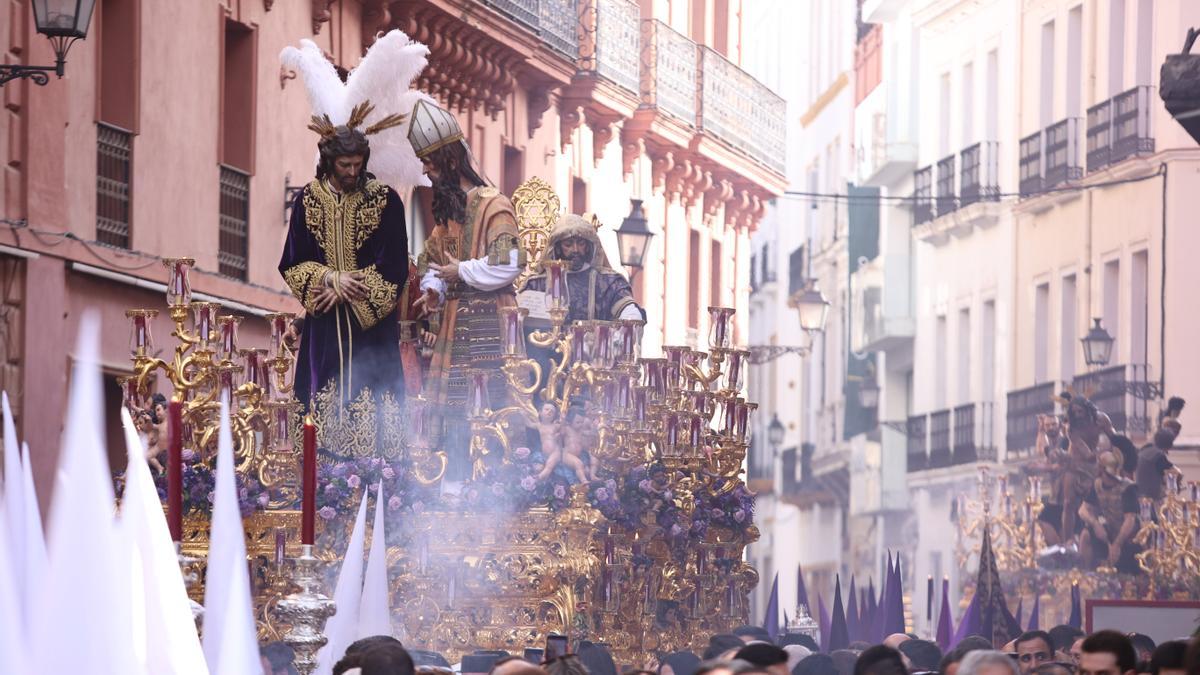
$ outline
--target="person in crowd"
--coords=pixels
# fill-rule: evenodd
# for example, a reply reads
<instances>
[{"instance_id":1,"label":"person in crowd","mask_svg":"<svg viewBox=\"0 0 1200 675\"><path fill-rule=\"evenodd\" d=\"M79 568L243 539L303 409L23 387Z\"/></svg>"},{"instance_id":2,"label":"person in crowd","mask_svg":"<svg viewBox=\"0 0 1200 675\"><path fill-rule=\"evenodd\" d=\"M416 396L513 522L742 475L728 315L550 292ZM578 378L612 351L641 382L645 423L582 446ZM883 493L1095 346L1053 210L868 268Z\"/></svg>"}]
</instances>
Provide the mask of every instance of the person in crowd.
<instances>
[{"instance_id":1,"label":"person in crowd","mask_svg":"<svg viewBox=\"0 0 1200 675\"><path fill-rule=\"evenodd\" d=\"M820 648L816 641L812 636L802 633L787 633L780 637L778 643L781 646L796 645L804 647L813 653L819 652Z\"/></svg>"},{"instance_id":2,"label":"person in crowd","mask_svg":"<svg viewBox=\"0 0 1200 675\"><path fill-rule=\"evenodd\" d=\"M964 657L957 671L957 675L1019 675L1019 670L1015 661L1008 655L996 650L981 649L972 651Z\"/></svg>"},{"instance_id":3,"label":"person in crowd","mask_svg":"<svg viewBox=\"0 0 1200 675\"><path fill-rule=\"evenodd\" d=\"M771 675L766 669L756 664L735 659L731 662L731 671L732 675Z\"/></svg>"},{"instance_id":4,"label":"person in crowd","mask_svg":"<svg viewBox=\"0 0 1200 675\"><path fill-rule=\"evenodd\" d=\"M1050 629L1050 646L1054 648L1056 655L1067 655L1070 651L1070 647L1079 639L1084 637L1084 633L1078 628L1066 625L1066 623L1059 623L1061 624ZM1066 661L1066 659L1058 658L1058 661Z\"/></svg>"},{"instance_id":5,"label":"person in crowd","mask_svg":"<svg viewBox=\"0 0 1200 675\"><path fill-rule=\"evenodd\" d=\"M293 664L294 652L286 643L275 641L263 645L260 649L264 675L296 675L298 671Z\"/></svg>"},{"instance_id":6,"label":"person in crowd","mask_svg":"<svg viewBox=\"0 0 1200 675\"><path fill-rule=\"evenodd\" d=\"M846 648L857 653L860 653L865 650L872 646L870 643L859 640L860 641L852 641Z\"/></svg>"},{"instance_id":7,"label":"person in crowd","mask_svg":"<svg viewBox=\"0 0 1200 675\"><path fill-rule=\"evenodd\" d=\"M838 675L838 671L831 656L824 654L814 653L801 661L792 671L792 675Z\"/></svg>"},{"instance_id":8,"label":"person in crowd","mask_svg":"<svg viewBox=\"0 0 1200 675\"><path fill-rule=\"evenodd\" d=\"M367 651L379 646L390 645L403 648L401 642L390 635L376 635L358 639L347 647L342 659L335 664L332 671L333 675L344 675L349 669L361 667L361 656Z\"/></svg>"},{"instance_id":9,"label":"person in crowd","mask_svg":"<svg viewBox=\"0 0 1200 675\"><path fill-rule=\"evenodd\" d=\"M1137 662L1140 664L1149 662L1157 646L1152 638L1144 634L1134 632L1128 635L1131 643L1134 647L1137 657Z\"/></svg>"},{"instance_id":10,"label":"person in crowd","mask_svg":"<svg viewBox=\"0 0 1200 675\"><path fill-rule=\"evenodd\" d=\"M853 675L905 675L907 672L902 655L897 649L884 645L876 645L866 650L859 655L854 667Z\"/></svg>"},{"instance_id":11,"label":"person in crowd","mask_svg":"<svg viewBox=\"0 0 1200 675\"><path fill-rule=\"evenodd\" d=\"M578 656L591 675L617 675L617 669L612 657L607 648L589 641L581 641L578 646Z\"/></svg>"},{"instance_id":12,"label":"person in crowd","mask_svg":"<svg viewBox=\"0 0 1200 675\"><path fill-rule=\"evenodd\" d=\"M792 644L781 647L788 654L787 667L788 673L802 660L814 652L805 647L798 645Z\"/></svg>"},{"instance_id":13,"label":"person in crowd","mask_svg":"<svg viewBox=\"0 0 1200 675\"><path fill-rule=\"evenodd\" d=\"M943 675L955 675L960 667L963 660L970 652L981 650L990 650L992 646L987 639L977 635L970 635L959 642L943 659L939 665L939 672Z\"/></svg>"},{"instance_id":14,"label":"person in crowd","mask_svg":"<svg viewBox=\"0 0 1200 675\"><path fill-rule=\"evenodd\" d=\"M658 669L658 675L694 675L696 669L700 663L700 659L694 653L683 651L673 653L662 659Z\"/></svg>"},{"instance_id":15,"label":"person in crowd","mask_svg":"<svg viewBox=\"0 0 1200 675\"><path fill-rule=\"evenodd\" d=\"M927 672L937 671L943 656L942 652L936 643L926 640L917 639L903 642L899 645L899 650L906 661L910 673Z\"/></svg>"},{"instance_id":16,"label":"person in crowd","mask_svg":"<svg viewBox=\"0 0 1200 675\"><path fill-rule=\"evenodd\" d=\"M362 675L416 675L412 659L406 650L397 643L381 643L363 652L359 658L358 666L361 670Z\"/></svg>"},{"instance_id":17,"label":"person in crowd","mask_svg":"<svg viewBox=\"0 0 1200 675\"><path fill-rule=\"evenodd\" d=\"M703 658L706 660L722 658L728 652L735 652L746 644L742 638L734 634L717 634L710 637L708 646L703 653ZM733 657L730 656L726 661L730 660Z\"/></svg>"},{"instance_id":18,"label":"person in crowd","mask_svg":"<svg viewBox=\"0 0 1200 675\"><path fill-rule=\"evenodd\" d=\"M1038 630L1025 632L1014 641L1014 651L1016 655L1021 675L1029 675L1034 669L1043 664L1052 662L1054 658L1054 651L1050 635L1043 631Z\"/></svg>"},{"instance_id":19,"label":"person in crowd","mask_svg":"<svg viewBox=\"0 0 1200 675\"><path fill-rule=\"evenodd\" d=\"M413 649L408 651L416 666L428 666L448 669L452 669L451 665L447 659L441 654L430 650L423 650Z\"/></svg>"},{"instance_id":20,"label":"person in crowd","mask_svg":"<svg viewBox=\"0 0 1200 675\"><path fill-rule=\"evenodd\" d=\"M698 666L693 675L732 675L733 671L731 661L712 658L701 662Z\"/></svg>"},{"instance_id":21,"label":"person in crowd","mask_svg":"<svg viewBox=\"0 0 1200 675\"><path fill-rule=\"evenodd\" d=\"M1174 465L1168 457L1168 452L1173 446L1177 433L1171 427L1163 427L1156 432L1152 443L1145 446L1139 451L1135 473L1135 480L1140 496L1157 501L1163 497L1164 480L1166 473L1174 469Z\"/></svg>"},{"instance_id":22,"label":"person in crowd","mask_svg":"<svg viewBox=\"0 0 1200 675\"><path fill-rule=\"evenodd\" d=\"M830 656L839 675L853 675L860 653L849 649L842 649L831 652Z\"/></svg>"},{"instance_id":23,"label":"person in crowd","mask_svg":"<svg viewBox=\"0 0 1200 675\"><path fill-rule=\"evenodd\" d=\"M784 649L772 644L764 642L754 642L746 645L736 653L735 660L745 661L763 669L772 675L790 675L790 669L787 665L789 655Z\"/></svg>"},{"instance_id":24,"label":"person in crowd","mask_svg":"<svg viewBox=\"0 0 1200 675\"><path fill-rule=\"evenodd\" d=\"M533 664L520 657L511 655L503 657L496 661L489 672L489 675L547 675L545 670L535 664Z\"/></svg>"},{"instance_id":25,"label":"person in crowd","mask_svg":"<svg viewBox=\"0 0 1200 675\"><path fill-rule=\"evenodd\" d=\"M893 649L898 649L899 645L902 643L912 639L910 636L904 633L895 633L887 636L884 640L882 644Z\"/></svg>"},{"instance_id":26,"label":"person in crowd","mask_svg":"<svg viewBox=\"0 0 1200 675\"><path fill-rule=\"evenodd\" d=\"M587 668L576 654L568 654L557 657L543 666L548 675L589 675Z\"/></svg>"},{"instance_id":27,"label":"person in crowd","mask_svg":"<svg viewBox=\"0 0 1200 675\"><path fill-rule=\"evenodd\" d=\"M1185 675L1185 660L1189 643L1180 640L1164 642L1155 649L1150 659L1148 672L1152 675Z\"/></svg>"},{"instance_id":28,"label":"person in crowd","mask_svg":"<svg viewBox=\"0 0 1200 675\"><path fill-rule=\"evenodd\" d=\"M1040 665L1031 672L1035 675L1074 675L1074 665L1067 663L1054 661Z\"/></svg>"},{"instance_id":29,"label":"person in crowd","mask_svg":"<svg viewBox=\"0 0 1200 675\"><path fill-rule=\"evenodd\" d=\"M1129 638L1118 632L1110 630L1101 630L1088 636L1083 640L1078 673L1082 675L1132 675L1136 674L1137 654Z\"/></svg>"}]
</instances>

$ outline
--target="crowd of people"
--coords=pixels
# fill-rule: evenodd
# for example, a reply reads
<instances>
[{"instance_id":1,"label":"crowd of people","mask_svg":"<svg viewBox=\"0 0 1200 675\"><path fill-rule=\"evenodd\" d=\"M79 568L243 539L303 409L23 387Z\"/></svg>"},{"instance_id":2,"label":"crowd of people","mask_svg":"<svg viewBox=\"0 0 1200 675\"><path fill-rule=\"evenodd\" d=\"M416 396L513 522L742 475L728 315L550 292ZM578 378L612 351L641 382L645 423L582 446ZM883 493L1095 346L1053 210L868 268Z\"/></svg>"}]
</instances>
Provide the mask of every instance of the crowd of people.
<instances>
[{"instance_id":1,"label":"crowd of people","mask_svg":"<svg viewBox=\"0 0 1200 675\"><path fill-rule=\"evenodd\" d=\"M1156 644L1148 635L1103 629L1090 634L1068 625L1058 625L1048 631L1029 630L997 650L985 637L970 634L945 652L935 642L904 633L891 634L880 644L857 643L823 654L811 635L791 633L773 639L763 627L743 626L728 634L713 635L701 655L686 651L651 656L646 664L618 665L606 644L581 640L572 650L546 658L545 650L527 650L520 656L497 650L479 651L466 655L453 667L443 655L428 650L406 649L398 639L380 634L352 643L332 670L333 675L1088 675L1194 675L1200 673L1200 635ZM290 650L281 643L271 643L262 648L264 675L294 675Z\"/></svg>"},{"instance_id":2,"label":"crowd of people","mask_svg":"<svg viewBox=\"0 0 1200 675\"><path fill-rule=\"evenodd\" d=\"M1139 448L1128 436L1116 432L1110 418L1085 397L1064 394L1061 401L1065 408L1066 415L1040 415L1037 439L1037 461L1026 466L1028 471L1050 476L1050 495L1045 498L1039 518L1040 530L1051 554L1066 553L1070 564L1080 563L1087 568L1107 567L1128 574L1142 573L1136 558L1141 549L1134 541L1144 520L1155 517L1155 506L1164 496L1164 476L1177 471L1167 456L1182 428L1178 417L1184 406L1184 399L1172 397L1161 415L1151 441Z\"/></svg>"}]
</instances>

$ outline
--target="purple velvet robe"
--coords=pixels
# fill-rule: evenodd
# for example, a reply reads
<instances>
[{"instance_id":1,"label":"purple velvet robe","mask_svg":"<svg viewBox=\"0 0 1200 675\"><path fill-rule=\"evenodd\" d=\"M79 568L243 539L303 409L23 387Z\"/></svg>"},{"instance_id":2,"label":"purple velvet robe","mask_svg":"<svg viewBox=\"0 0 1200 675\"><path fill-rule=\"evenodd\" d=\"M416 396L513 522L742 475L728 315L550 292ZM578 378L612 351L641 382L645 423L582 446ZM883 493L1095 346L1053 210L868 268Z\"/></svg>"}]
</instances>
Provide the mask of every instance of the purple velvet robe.
<instances>
[{"instance_id":1,"label":"purple velvet robe","mask_svg":"<svg viewBox=\"0 0 1200 675\"><path fill-rule=\"evenodd\" d=\"M336 194L322 180L309 183L295 200L279 270L295 296L304 306L307 314L300 337L295 380L295 397L307 406L315 393L335 382L343 398L355 398L365 387L375 394L388 390L402 401L404 392L396 314L397 298L407 279L409 259L404 209L398 193L378 181L370 180L363 190L344 195ZM315 314L314 301L328 270L362 272L369 294L365 300L336 305L325 313Z\"/></svg>"}]
</instances>

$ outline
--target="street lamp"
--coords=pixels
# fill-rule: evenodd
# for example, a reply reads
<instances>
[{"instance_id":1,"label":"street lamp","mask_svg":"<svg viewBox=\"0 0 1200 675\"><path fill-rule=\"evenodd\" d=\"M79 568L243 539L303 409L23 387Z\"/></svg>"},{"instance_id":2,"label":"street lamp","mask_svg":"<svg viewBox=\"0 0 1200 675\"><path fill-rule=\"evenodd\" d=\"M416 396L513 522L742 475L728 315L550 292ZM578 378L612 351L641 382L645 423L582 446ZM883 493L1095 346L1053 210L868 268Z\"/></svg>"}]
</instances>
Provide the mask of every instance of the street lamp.
<instances>
[{"instance_id":1,"label":"street lamp","mask_svg":"<svg viewBox=\"0 0 1200 675\"><path fill-rule=\"evenodd\" d=\"M644 265L644 260L650 239L655 235L648 229L642 206L642 199L631 199L631 212L623 221L620 227L616 232L620 256L620 261L622 265L631 269L630 281Z\"/></svg>"},{"instance_id":2,"label":"street lamp","mask_svg":"<svg viewBox=\"0 0 1200 675\"><path fill-rule=\"evenodd\" d=\"M858 398L861 407L865 409L875 409L878 405L880 390L878 384L873 376L867 376L860 382L858 390Z\"/></svg>"},{"instance_id":3,"label":"street lamp","mask_svg":"<svg viewBox=\"0 0 1200 675\"><path fill-rule=\"evenodd\" d=\"M805 289L793 295L789 304L798 310L801 328L810 333L823 331L825 324L830 303L819 289L815 279Z\"/></svg>"},{"instance_id":4,"label":"street lamp","mask_svg":"<svg viewBox=\"0 0 1200 675\"><path fill-rule=\"evenodd\" d=\"M53 72L60 78L64 75L66 54L75 41L86 37L89 24L96 0L31 0L37 32L47 36L50 41L56 57L55 66L0 65L0 86L11 80L19 78L27 78L40 86L48 83L48 73Z\"/></svg>"},{"instance_id":5,"label":"street lamp","mask_svg":"<svg viewBox=\"0 0 1200 675\"><path fill-rule=\"evenodd\" d=\"M784 426L778 418L777 414L773 414L772 419L767 430L767 436L768 442L772 448L773 453L777 453L784 440L785 430Z\"/></svg>"},{"instance_id":6,"label":"street lamp","mask_svg":"<svg viewBox=\"0 0 1200 675\"><path fill-rule=\"evenodd\" d=\"M1094 325L1081 340L1085 362L1090 367L1103 367L1109 363L1114 339L1102 326L1100 318L1094 318Z\"/></svg>"}]
</instances>

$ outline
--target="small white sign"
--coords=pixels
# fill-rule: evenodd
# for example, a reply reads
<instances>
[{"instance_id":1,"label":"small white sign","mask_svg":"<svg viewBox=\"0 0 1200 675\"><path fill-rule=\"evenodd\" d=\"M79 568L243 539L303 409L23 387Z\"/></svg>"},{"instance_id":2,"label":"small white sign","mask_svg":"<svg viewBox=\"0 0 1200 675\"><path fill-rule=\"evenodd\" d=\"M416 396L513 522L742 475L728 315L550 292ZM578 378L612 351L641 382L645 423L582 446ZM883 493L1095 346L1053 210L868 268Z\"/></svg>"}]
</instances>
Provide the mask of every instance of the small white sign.
<instances>
[{"instance_id":1,"label":"small white sign","mask_svg":"<svg viewBox=\"0 0 1200 675\"><path fill-rule=\"evenodd\" d=\"M524 308L528 311L527 319L534 319L548 321L551 319L547 309L544 291L536 290L524 290L519 293L517 297L517 303L519 307Z\"/></svg>"}]
</instances>

